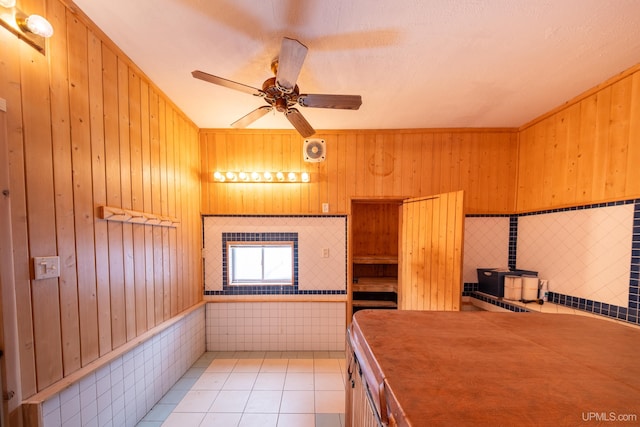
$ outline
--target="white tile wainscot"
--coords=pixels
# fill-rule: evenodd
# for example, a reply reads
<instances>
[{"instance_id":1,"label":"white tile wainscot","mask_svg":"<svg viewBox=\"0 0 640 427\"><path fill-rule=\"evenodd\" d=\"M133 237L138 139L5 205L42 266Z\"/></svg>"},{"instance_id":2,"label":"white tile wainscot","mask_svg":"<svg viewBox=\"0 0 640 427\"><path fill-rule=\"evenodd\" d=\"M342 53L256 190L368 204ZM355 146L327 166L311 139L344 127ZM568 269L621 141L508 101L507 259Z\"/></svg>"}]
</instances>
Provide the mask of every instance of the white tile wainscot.
<instances>
[{"instance_id":1,"label":"white tile wainscot","mask_svg":"<svg viewBox=\"0 0 640 427\"><path fill-rule=\"evenodd\" d=\"M211 302L207 304L206 327L206 343L207 351L344 351L346 324L346 305L345 301L323 302L255 301L257 302Z\"/></svg>"},{"instance_id":2,"label":"white tile wainscot","mask_svg":"<svg viewBox=\"0 0 640 427\"><path fill-rule=\"evenodd\" d=\"M135 426L205 351L205 303L200 303L181 314L128 343L101 359L87 366L27 400L28 425L51 427L56 426Z\"/></svg>"}]
</instances>

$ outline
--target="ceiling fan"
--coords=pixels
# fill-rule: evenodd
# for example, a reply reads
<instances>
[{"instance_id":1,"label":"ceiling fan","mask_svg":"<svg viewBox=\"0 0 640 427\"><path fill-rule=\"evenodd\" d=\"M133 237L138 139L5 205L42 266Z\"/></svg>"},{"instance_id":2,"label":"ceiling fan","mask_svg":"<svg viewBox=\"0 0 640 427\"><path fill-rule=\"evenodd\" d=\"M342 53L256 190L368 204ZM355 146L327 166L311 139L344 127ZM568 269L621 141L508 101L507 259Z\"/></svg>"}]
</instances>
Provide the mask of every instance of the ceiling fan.
<instances>
[{"instance_id":1,"label":"ceiling fan","mask_svg":"<svg viewBox=\"0 0 640 427\"><path fill-rule=\"evenodd\" d=\"M358 110L362 102L360 95L303 94L300 93L296 82L308 50L306 46L297 40L285 37L282 41L279 57L272 61L271 68L275 75L265 81L260 89L219 77L197 70L192 72L193 77L215 84L265 98L267 105L257 108L230 125L235 128L244 128L274 109L285 114L288 120L304 138L312 136L315 132L313 128L294 105L317 108L345 109Z\"/></svg>"}]
</instances>

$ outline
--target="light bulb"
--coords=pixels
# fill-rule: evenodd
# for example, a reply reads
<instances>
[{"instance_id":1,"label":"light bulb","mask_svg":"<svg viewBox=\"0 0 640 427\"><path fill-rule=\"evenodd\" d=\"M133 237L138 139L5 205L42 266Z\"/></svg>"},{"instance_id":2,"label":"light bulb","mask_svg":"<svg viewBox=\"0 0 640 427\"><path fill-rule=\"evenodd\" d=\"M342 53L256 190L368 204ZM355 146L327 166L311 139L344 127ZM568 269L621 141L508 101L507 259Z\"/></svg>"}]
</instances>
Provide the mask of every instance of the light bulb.
<instances>
[{"instance_id":1,"label":"light bulb","mask_svg":"<svg viewBox=\"0 0 640 427\"><path fill-rule=\"evenodd\" d=\"M255 181L259 181L261 180L261 176L257 172L253 172L251 175L252 180Z\"/></svg>"},{"instance_id":2,"label":"light bulb","mask_svg":"<svg viewBox=\"0 0 640 427\"><path fill-rule=\"evenodd\" d=\"M301 178L302 182L309 182L310 178L309 174L307 172L303 172L301 175Z\"/></svg>"},{"instance_id":3,"label":"light bulb","mask_svg":"<svg viewBox=\"0 0 640 427\"><path fill-rule=\"evenodd\" d=\"M239 179L243 181L247 181L249 180L249 176L244 172L240 172L239 175Z\"/></svg>"},{"instance_id":4,"label":"light bulb","mask_svg":"<svg viewBox=\"0 0 640 427\"><path fill-rule=\"evenodd\" d=\"M295 182L296 180L296 176L294 172L289 172L288 175L288 180L292 182Z\"/></svg>"},{"instance_id":5,"label":"light bulb","mask_svg":"<svg viewBox=\"0 0 640 427\"><path fill-rule=\"evenodd\" d=\"M271 173L269 172L264 172L263 176L266 181L272 181L273 179L273 177Z\"/></svg>"},{"instance_id":6,"label":"light bulb","mask_svg":"<svg viewBox=\"0 0 640 427\"><path fill-rule=\"evenodd\" d=\"M284 174L281 172L277 172L276 177L278 180L279 181L284 181Z\"/></svg>"},{"instance_id":7,"label":"light bulb","mask_svg":"<svg viewBox=\"0 0 640 427\"><path fill-rule=\"evenodd\" d=\"M227 172L226 176L228 180L235 181L237 180L237 177L235 173L231 172Z\"/></svg>"},{"instance_id":8,"label":"light bulb","mask_svg":"<svg viewBox=\"0 0 640 427\"><path fill-rule=\"evenodd\" d=\"M217 170L213 175L214 179L219 181L224 179L223 175L219 172Z\"/></svg>"},{"instance_id":9,"label":"light bulb","mask_svg":"<svg viewBox=\"0 0 640 427\"><path fill-rule=\"evenodd\" d=\"M40 36L46 38L50 38L53 34L54 31L52 26L44 17L34 14L29 16L25 19L24 23L28 31L32 33Z\"/></svg>"}]
</instances>

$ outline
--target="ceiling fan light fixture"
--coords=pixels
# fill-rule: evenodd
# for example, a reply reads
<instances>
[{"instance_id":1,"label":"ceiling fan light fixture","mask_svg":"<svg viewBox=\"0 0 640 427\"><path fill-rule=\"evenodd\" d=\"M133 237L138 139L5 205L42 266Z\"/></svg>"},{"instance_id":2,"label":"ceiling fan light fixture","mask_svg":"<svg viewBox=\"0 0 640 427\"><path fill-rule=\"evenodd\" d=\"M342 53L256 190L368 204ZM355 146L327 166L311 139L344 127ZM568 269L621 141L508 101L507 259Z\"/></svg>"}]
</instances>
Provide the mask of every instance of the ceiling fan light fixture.
<instances>
[{"instance_id":1,"label":"ceiling fan light fixture","mask_svg":"<svg viewBox=\"0 0 640 427\"><path fill-rule=\"evenodd\" d=\"M213 75L197 70L192 71L193 77L221 86L261 97L266 101L267 105L257 108L231 124L232 128L245 128L274 109L279 112L283 113L300 135L306 138L315 134L315 130L299 111L292 107L297 104L303 107L358 110L362 102L360 95L300 94L299 87L296 83L309 48L297 40L285 37L282 40L279 56L271 62L271 69L276 76L264 81L260 89Z\"/></svg>"}]
</instances>

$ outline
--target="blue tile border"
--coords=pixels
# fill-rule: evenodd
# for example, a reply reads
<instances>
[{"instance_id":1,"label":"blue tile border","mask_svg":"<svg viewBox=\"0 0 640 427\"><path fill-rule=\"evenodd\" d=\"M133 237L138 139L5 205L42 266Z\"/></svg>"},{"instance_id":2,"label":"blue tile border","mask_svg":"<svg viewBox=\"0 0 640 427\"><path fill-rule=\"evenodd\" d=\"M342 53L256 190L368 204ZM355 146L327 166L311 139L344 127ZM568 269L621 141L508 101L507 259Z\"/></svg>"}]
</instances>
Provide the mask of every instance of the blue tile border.
<instances>
[{"instance_id":1,"label":"blue tile border","mask_svg":"<svg viewBox=\"0 0 640 427\"><path fill-rule=\"evenodd\" d=\"M508 218L510 219L509 232L508 255L508 267L513 270L517 269L516 268L517 254L517 247L518 225L518 218L516 215L512 215Z\"/></svg>"},{"instance_id":2,"label":"blue tile border","mask_svg":"<svg viewBox=\"0 0 640 427\"><path fill-rule=\"evenodd\" d=\"M223 289L220 295L248 295L281 294L289 293L296 294L298 291L298 233L294 232L223 232L221 237L222 251L222 277ZM228 286L227 245L228 241L249 242L278 242L282 241L293 242L293 285L254 285Z\"/></svg>"},{"instance_id":3,"label":"blue tile border","mask_svg":"<svg viewBox=\"0 0 640 427\"><path fill-rule=\"evenodd\" d=\"M530 310L520 306L513 304L509 303L507 300L501 299L478 292L470 292L468 296L479 300L513 312L523 313L526 312L530 312Z\"/></svg>"},{"instance_id":4,"label":"blue tile border","mask_svg":"<svg viewBox=\"0 0 640 427\"><path fill-rule=\"evenodd\" d=\"M623 307L578 297L553 292L549 292L549 302L622 321L640 325L640 199L629 199L619 201L537 211L512 215L498 214L494 215L490 214L484 215L475 214L467 215L467 217L510 217L508 258L509 268L516 268L518 217L607 207L634 204L629 284L629 298L628 307ZM478 283L464 283L463 296L469 296L511 310L509 306L517 307L478 292Z\"/></svg>"}]
</instances>

